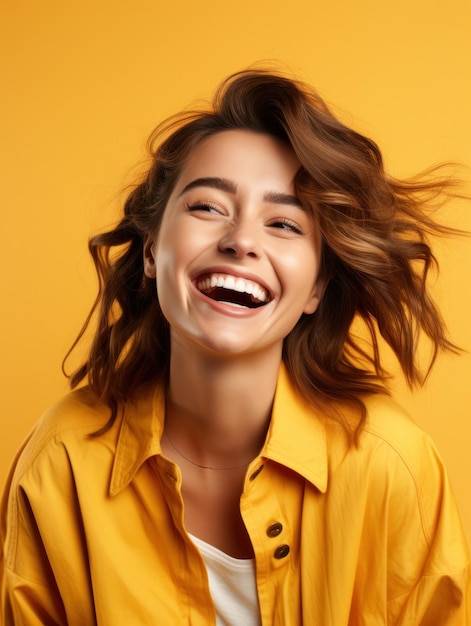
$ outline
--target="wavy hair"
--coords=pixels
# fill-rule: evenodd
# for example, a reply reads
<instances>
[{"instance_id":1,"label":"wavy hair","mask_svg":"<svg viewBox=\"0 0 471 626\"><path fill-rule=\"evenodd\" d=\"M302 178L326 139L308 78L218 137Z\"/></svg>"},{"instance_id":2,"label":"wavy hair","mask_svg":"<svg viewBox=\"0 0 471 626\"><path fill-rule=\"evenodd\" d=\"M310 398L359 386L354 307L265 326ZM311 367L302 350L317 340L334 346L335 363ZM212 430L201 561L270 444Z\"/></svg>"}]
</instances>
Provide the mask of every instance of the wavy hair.
<instances>
[{"instance_id":1,"label":"wavy hair","mask_svg":"<svg viewBox=\"0 0 471 626\"><path fill-rule=\"evenodd\" d=\"M150 166L143 180L132 189L124 204L124 215L115 228L91 238L88 245L100 280L97 298L85 323L66 359L84 334L96 314L96 332L86 360L69 378L72 389L84 380L111 409L111 418L101 433L112 425L120 405L151 381L167 381L170 356L169 327L159 305L154 282L145 276L143 269L143 241L147 234L158 230L169 197L192 149L204 138L229 129L241 129L268 134L290 144L302 165L296 176L296 191L302 203L314 216L322 236L322 271L326 286L320 305L314 315L303 315L284 341L283 359L294 384L306 398L342 422L342 412L334 409L346 403L359 409L360 424L365 415L364 397L385 390L387 375L380 357L380 336L392 349L410 385L422 384L440 350L458 351L446 336L443 321L429 294L427 279L431 267L437 264L429 242L430 235L449 234L455 231L436 222L432 211L452 194L453 183L437 167L424 176L401 182L385 174L381 152L375 143L339 121L312 87L277 73L251 69L232 75L220 85L208 109L182 112L160 125L149 138ZM423 371L417 361L418 342L424 334L431 345L431 359ZM358 337L353 330L356 320L362 320L368 341Z\"/></svg>"}]
</instances>

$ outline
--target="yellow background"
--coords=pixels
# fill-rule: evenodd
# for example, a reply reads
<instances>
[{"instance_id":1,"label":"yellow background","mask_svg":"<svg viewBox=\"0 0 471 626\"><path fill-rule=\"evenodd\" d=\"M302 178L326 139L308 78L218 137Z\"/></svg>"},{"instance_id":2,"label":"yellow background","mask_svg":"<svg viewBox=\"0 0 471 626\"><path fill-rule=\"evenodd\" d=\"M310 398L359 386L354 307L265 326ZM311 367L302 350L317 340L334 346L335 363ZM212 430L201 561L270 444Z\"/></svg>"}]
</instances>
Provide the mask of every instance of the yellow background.
<instances>
[{"instance_id":1,"label":"yellow background","mask_svg":"<svg viewBox=\"0 0 471 626\"><path fill-rule=\"evenodd\" d=\"M314 85L344 120L379 141L392 174L407 175L443 160L457 160L471 166L471 3L467 0L414 0L319 2L312 0L240 0L232 4L214 0L133 0L85 0L75 3L56 0L17 0L4 4L0 37L2 73L1 247L1 367L0 480L4 477L18 444L46 408L67 389L60 371L61 360L88 311L96 285L86 246L87 236L113 221L125 185L133 180L144 153L145 138L158 121L197 99L209 97L217 83L227 74L260 60L277 60ZM471 355L442 358L426 388L413 397L397 382L399 400L434 438L446 462L457 496L467 534L471 540ZM454 340L471 351L470 291L471 240L459 239L440 244L438 251L443 273L435 289ZM446 209L447 223L471 230L470 204L458 203Z\"/></svg>"}]
</instances>

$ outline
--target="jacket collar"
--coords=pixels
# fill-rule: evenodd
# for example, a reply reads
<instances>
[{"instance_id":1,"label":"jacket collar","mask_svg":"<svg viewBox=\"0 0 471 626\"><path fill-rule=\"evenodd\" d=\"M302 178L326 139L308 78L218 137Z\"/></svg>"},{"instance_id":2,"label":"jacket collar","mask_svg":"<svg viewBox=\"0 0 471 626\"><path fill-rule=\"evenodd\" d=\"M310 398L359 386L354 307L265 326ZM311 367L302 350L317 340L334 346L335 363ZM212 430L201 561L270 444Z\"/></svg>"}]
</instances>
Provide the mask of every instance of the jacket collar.
<instances>
[{"instance_id":1,"label":"jacket collar","mask_svg":"<svg viewBox=\"0 0 471 626\"><path fill-rule=\"evenodd\" d=\"M283 465L304 477L322 492L326 492L328 474L327 451L327 439L325 419L295 390L288 375L286 368L283 363L280 369L269 431L261 455Z\"/></svg>"},{"instance_id":2,"label":"jacket collar","mask_svg":"<svg viewBox=\"0 0 471 626\"><path fill-rule=\"evenodd\" d=\"M272 460L298 473L310 482L322 492L326 491L328 474L327 465L326 428L325 421L301 396L293 387L283 363L280 369L270 425L265 444L259 456ZM165 416L165 392L163 386L159 386L156 390L145 393L136 401L127 403L124 410L119 431L110 485L110 496L116 495L130 483L144 462L151 457L161 454L160 440L162 436Z\"/></svg>"}]
</instances>

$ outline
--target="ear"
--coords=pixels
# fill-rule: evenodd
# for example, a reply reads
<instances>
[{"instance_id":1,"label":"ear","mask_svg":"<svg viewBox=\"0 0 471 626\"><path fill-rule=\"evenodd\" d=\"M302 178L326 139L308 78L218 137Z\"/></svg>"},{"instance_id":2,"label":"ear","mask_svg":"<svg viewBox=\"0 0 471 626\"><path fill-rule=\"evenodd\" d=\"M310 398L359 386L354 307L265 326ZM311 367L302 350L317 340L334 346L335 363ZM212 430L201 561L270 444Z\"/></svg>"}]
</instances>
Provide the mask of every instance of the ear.
<instances>
[{"instance_id":1,"label":"ear","mask_svg":"<svg viewBox=\"0 0 471 626\"><path fill-rule=\"evenodd\" d=\"M313 291L304 308L303 312L306 314L310 314L314 313L317 309L322 298L326 285L326 281L318 276Z\"/></svg>"},{"instance_id":2,"label":"ear","mask_svg":"<svg viewBox=\"0 0 471 626\"><path fill-rule=\"evenodd\" d=\"M149 278L156 278L155 246L156 241L155 236L147 235L144 240L143 255L143 261L144 271L145 275Z\"/></svg>"}]
</instances>

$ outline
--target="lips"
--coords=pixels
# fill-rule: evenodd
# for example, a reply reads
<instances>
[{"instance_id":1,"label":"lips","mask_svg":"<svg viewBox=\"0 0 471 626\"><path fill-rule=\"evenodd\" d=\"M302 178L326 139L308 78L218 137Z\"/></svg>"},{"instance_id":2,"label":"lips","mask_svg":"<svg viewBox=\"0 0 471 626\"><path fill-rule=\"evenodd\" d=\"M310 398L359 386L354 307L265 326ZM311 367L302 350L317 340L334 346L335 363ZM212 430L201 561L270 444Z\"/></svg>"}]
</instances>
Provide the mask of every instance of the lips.
<instances>
[{"instance_id":1,"label":"lips","mask_svg":"<svg viewBox=\"0 0 471 626\"><path fill-rule=\"evenodd\" d=\"M239 307L255 308L260 307L268 303L271 299L270 295L264 287L255 281L229 274L216 272L203 275L198 277L195 282L197 289L209 298Z\"/></svg>"}]
</instances>

